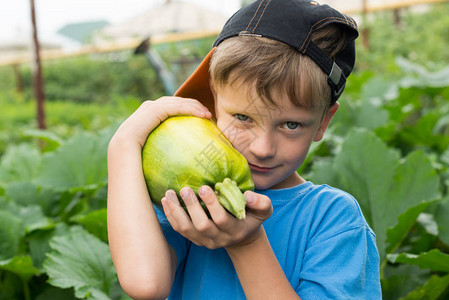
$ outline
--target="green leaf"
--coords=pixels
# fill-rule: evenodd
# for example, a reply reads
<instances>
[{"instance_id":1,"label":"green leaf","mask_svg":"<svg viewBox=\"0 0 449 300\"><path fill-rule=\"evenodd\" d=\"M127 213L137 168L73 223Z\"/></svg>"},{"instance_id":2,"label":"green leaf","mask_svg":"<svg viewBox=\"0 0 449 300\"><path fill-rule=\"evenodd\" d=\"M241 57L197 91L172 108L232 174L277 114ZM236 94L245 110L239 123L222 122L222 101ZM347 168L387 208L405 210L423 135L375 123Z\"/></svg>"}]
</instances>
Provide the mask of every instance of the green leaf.
<instances>
[{"instance_id":1,"label":"green leaf","mask_svg":"<svg viewBox=\"0 0 449 300\"><path fill-rule=\"evenodd\" d=\"M69 289L62 289L55 287L51 286L47 286L35 299L36 300L74 300L78 299L74 296L74 294L73 290Z\"/></svg>"},{"instance_id":2,"label":"green leaf","mask_svg":"<svg viewBox=\"0 0 449 300\"><path fill-rule=\"evenodd\" d=\"M40 229L44 230L53 228L54 224L52 220L44 215L40 206L34 205L22 206L17 204L14 202L3 201L5 202L0 202L0 207L1 209L10 213L21 220L26 234L27 234L35 230L39 230Z\"/></svg>"},{"instance_id":3,"label":"green leaf","mask_svg":"<svg viewBox=\"0 0 449 300\"><path fill-rule=\"evenodd\" d=\"M58 222L53 230L41 230L35 231L28 235L27 239L29 247L29 253L36 267L42 270L43 263L46 258L46 255L51 249L49 244L51 239L56 236L63 236L68 235L69 231L69 226L62 222Z\"/></svg>"},{"instance_id":4,"label":"green leaf","mask_svg":"<svg viewBox=\"0 0 449 300\"><path fill-rule=\"evenodd\" d=\"M50 243L51 251L48 255L44 263L44 268L49 277L49 283L60 288L68 288L73 287L75 290L75 295L79 298L107 299L111 288L117 280L115 269L110 256L109 249L107 245L78 226L73 226L70 230L70 234L63 236L53 238Z\"/></svg>"},{"instance_id":5,"label":"green leaf","mask_svg":"<svg viewBox=\"0 0 449 300\"><path fill-rule=\"evenodd\" d=\"M0 269L6 270L15 274L22 278L26 282L32 277L41 273L38 269L33 266L33 262L30 256L15 256L9 259L0 261Z\"/></svg>"},{"instance_id":6,"label":"green leaf","mask_svg":"<svg viewBox=\"0 0 449 300\"><path fill-rule=\"evenodd\" d=\"M107 223L107 209L99 209L101 210L94 211L86 215L77 215L71 218L71 221L81 224L87 231L99 238L103 241L107 243L108 242Z\"/></svg>"},{"instance_id":7,"label":"green leaf","mask_svg":"<svg viewBox=\"0 0 449 300\"><path fill-rule=\"evenodd\" d=\"M428 268L434 271L438 271L449 272L449 254L442 253L437 249L433 249L428 252L425 252L418 255L406 253L396 254L388 254L387 259L392 263L404 263L418 266L421 268Z\"/></svg>"},{"instance_id":8,"label":"green leaf","mask_svg":"<svg viewBox=\"0 0 449 300\"><path fill-rule=\"evenodd\" d=\"M373 132L363 129L353 129L346 137L340 152L335 157L332 164L326 163L329 173L336 173L332 176L325 176L328 182L318 180L324 176L314 177L327 171L323 168L317 172L313 167L311 180L320 183L326 183L340 188L352 194L358 201L367 220L376 234L381 261L385 258L386 251L396 248L416 220L416 217L427 207L423 203L432 201L440 197L439 186L439 178L426 155L421 152L414 152L401 160L398 151L388 148ZM390 227L392 235L387 238L387 231ZM416 206L420 206L408 212L407 211ZM402 218L398 219L401 214L405 214Z\"/></svg>"},{"instance_id":9,"label":"green leaf","mask_svg":"<svg viewBox=\"0 0 449 300\"><path fill-rule=\"evenodd\" d=\"M449 213L449 194L444 200L440 202L438 208L435 213L435 219L438 225L439 237L443 243L444 242L447 245L449 245L449 217L448 219Z\"/></svg>"},{"instance_id":10,"label":"green leaf","mask_svg":"<svg viewBox=\"0 0 449 300\"><path fill-rule=\"evenodd\" d=\"M36 205L40 206L44 214L50 217L59 217L59 213L63 206L67 203L61 193L56 191L50 187L42 187L37 185L30 182L12 182L7 185L5 189L5 195L14 203L18 205L25 206Z\"/></svg>"},{"instance_id":11,"label":"green leaf","mask_svg":"<svg viewBox=\"0 0 449 300\"><path fill-rule=\"evenodd\" d=\"M414 63L402 57L397 57L396 63L400 66L404 73L410 75L402 79L401 86L405 87L409 87L413 86L418 87L444 87L449 86L449 66L443 69L436 72L430 72L420 65Z\"/></svg>"},{"instance_id":12,"label":"green leaf","mask_svg":"<svg viewBox=\"0 0 449 300\"><path fill-rule=\"evenodd\" d=\"M431 202L425 202L412 207L411 207L404 212L398 216L398 222L395 226L388 228L386 233L387 237L386 244L387 245L386 252L389 253L393 252L399 245L405 237L407 233L413 226L416 222L418 216L428 208Z\"/></svg>"},{"instance_id":13,"label":"green leaf","mask_svg":"<svg viewBox=\"0 0 449 300\"><path fill-rule=\"evenodd\" d=\"M424 300L422 299L431 300L437 300L440 296L449 286L449 275L442 277L436 275L432 275L425 285L419 287L415 290L411 292L405 297L399 299L404 300Z\"/></svg>"},{"instance_id":14,"label":"green leaf","mask_svg":"<svg viewBox=\"0 0 449 300\"><path fill-rule=\"evenodd\" d=\"M71 139L54 151L44 154L42 171L36 182L45 186L50 186L58 190L68 190L74 188L79 188L86 187L89 189L95 189L100 185L104 185L107 181L107 166L106 156L108 139L104 136L98 136L86 132L82 132Z\"/></svg>"},{"instance_id":15,"label":"green leaf","mask_svg":"<svg viewBox=\"0 0 449 300\"><path fill-rule=\"evenodd\" d=\"M0 164L0 183L4 182L23 181L32 181L35 177L39 169L41 163L42 157L39 151L34 147L28 144L21 144L21 145L9 147L6 152L2 157Z\"/></svg>"},{"instance_id":16,"label":"green leaf","mask_svg":"<svg viewBox=\"0 0 449 300\"><path fill-rule=\"evenodd\" d=\"M431 235L438 236L438 226L436 222L433 214L427 213L421 213L418 217L417 221L423 228L427 233Z\"/></svg>"},{"instance_id":17,"label":"green leaf","mask_svg":"<svg viewBox=\"0 0 449 300\"><path fill-rule=\"evenodd\" d=\"M25 234L21 220L10 213L6 211L0 210L0 260L8 259L14 256L18 253L20 243L22 239Z\"/></svg>"},{"instance_id":18,"label":"green leaf","mask_svg":"<svg viewBox=\"0 0 449 300\"><path fill-rule=\"evenodd\" d=\"M415 146L426 146L432 149L438 150L438 152L442 152L448 148L449 144L449 136L438 133L435 129L437 127L438 123L442 116L439 111L428 112L425 116L420 117L416 124L402 129L399 135L401 139L401 143L407 144Z\"/></svg>"},{"instance_id":19,"label":"green leaf","mask_svg":"<svg viewBox=\"0 0 449 300\"><path fill-rule=\"evenodd\" d=\"M18 211L18 216L22 219L26 233L29 233L36 230L45 230L50 229L54 227L54 223L47 217L43 213L41 207L34 205L32 206L20 207Z\"/></svg>"},{"instance_id":20,"label":"green leaf","mask_svg":"<svg viewBox=\"0 0 449 300\"><path fill-rule=\"evenodd\" d=\"M36 129L32 129L28 128L24 130L22 134L27 137L31 137L38 138L46 142L47 142L46 149L48 151L54 150L60 146L63 142L63 141L59 136L52 132L47 130Z\"/></svg>"},{"instance_id":21,"label":"green leaf","mask_svg":"<svg viewBox=\"0 0 449 300\"><path fill-rule=\"evenodd\" d=\"M14 274L9 272L0 272L1 273L2 273L0 277L0 299L5 300L12 300L23 299L23 281L21 278ZM20 295L21 297L18 296Z\"/></svg>"},{"instance_id":22,"label":"green leaf","mask_svg":"<svg viewBox=\"0 0 449 300\"><path fill-rule=\"evenodd\" d=\"M383 270L385 275L381 279L382 291L383 299L398 299L405 296L412 291L418 286L423 286L431 275L430 269L421 269L417 266L410 265L404 264L386 264Z\"/></svg>"},{"instance_id":23,"label":"green leaf","mask_svg":"<svg viewBox=\"0 0 449 300\"><path fill-rule=\"evenodd\" d=\"M333 128L336 128L335 132L340 135L346 135L349 130L355 127L360 128L364 128L373 130L386 125L390 120L388 111L380 105L381 103L376 99L365 97L360 102L352 103L354 102L349 102L339 108L339 113L334 116L333 123Z\"/></svg>"}]
</instances>

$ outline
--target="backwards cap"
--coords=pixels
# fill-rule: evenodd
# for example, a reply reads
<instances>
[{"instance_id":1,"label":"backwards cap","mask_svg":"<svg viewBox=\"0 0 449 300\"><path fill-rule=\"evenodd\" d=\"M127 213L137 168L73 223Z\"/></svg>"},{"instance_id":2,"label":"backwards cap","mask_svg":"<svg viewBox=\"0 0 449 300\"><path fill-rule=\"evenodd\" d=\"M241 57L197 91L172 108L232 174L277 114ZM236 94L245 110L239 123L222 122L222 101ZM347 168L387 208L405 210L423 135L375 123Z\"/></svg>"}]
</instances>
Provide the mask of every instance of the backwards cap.
<instances>
[{"instance_id":1,"label":"backwards cap","mask_svg":"<svg viewBox=\"0 0 449 300\"><path fill-rule=\"evenodd\" d=\"M214 43L213 48L193 73L181 86L175 94L177 96L199 99L210 111L214 113L214 99L209 84L209 66L211 57L216 47L227 38L242 35L258 36L268 38L282 42L292 47L302 54L309 56L324 72L328 77L328 82L331 88L331 103L335 103L344 90L346 79L352 71L355 60L355 40L358 35L356 22L350 17L326 5L321 5L315 1L299 0L261 0L255 1L239 10L228 20ZM346 31L348 38L346 46L331 59L315 44L311 40L311 34L323 27L333 23L342 24L342 30Z\"/></svg>"}]
</instances>

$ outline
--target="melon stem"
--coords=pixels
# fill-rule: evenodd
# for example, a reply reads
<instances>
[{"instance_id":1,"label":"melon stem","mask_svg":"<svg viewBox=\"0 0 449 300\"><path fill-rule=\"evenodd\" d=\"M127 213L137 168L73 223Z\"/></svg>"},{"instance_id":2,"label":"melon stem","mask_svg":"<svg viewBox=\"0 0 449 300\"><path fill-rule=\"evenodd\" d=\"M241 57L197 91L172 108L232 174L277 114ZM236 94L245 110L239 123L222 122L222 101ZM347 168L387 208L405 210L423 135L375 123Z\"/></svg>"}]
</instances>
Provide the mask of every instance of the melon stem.
<instances>
[{"instance_id":1,"label":"melon stem","mask_svg":"<svg viewBox=\"0 0 449 300\"><path fill-rule=\"evenodd\" d=\"M238 219L245 219L246 214L245 209L246 203L246 199L245 197L235 182L228 178L226 178L220 183L216 183L214 188L219 202L226 209Z\"/></svg>"}]
</instances>

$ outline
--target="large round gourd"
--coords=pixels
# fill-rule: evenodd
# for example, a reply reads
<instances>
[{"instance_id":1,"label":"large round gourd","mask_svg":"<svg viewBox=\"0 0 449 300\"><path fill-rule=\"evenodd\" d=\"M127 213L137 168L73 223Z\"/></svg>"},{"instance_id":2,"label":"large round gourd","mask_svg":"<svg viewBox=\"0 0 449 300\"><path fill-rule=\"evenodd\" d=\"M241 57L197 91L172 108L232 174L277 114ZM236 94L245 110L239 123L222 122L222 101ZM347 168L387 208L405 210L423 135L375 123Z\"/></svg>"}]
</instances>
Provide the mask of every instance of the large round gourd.
<instances>
[{"instance_id":1,"label":"large round gourd","mask_svg":"<svg viewBox=\"0 0 449 300\"><path fill-rule=\"evenodd\" d=\"M196 194L200 186L207 185L213 188L221 205L236 217L240 219L245 218L245 210L246 200L243 194L244 190L254 190L254 184L251 177L251 173L246 159L235 149L218 128L214 121L191 116L173 116L164 121L150 133L144 146L142 152L143 172L152 202L159 206L167 190L172 189L176 192L184 208L186 208L178 192L184 187L191 187ZM201 202L203 208L207 211L205 205Z\"/></svg>"}]
</instances>

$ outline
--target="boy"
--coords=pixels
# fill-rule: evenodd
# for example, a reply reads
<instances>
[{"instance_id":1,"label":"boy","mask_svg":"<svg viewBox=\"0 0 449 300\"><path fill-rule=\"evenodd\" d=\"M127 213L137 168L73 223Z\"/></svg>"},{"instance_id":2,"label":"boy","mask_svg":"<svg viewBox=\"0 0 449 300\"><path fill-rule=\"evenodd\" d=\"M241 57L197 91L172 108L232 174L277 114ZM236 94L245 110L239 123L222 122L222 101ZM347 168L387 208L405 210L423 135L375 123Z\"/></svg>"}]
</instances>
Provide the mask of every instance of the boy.
<instances>
[{"instance_id":1,"label":"boy","mask_svg":"<svg viewBox=\"0 0 449 300\"><path fill-rule=\"evenodd\" d=\"M353 20L325 5L303 0L261 0L241 9L228 20L209 54L190 78L183 84L174 97L164 97L155 101L147 101L116 131L108 150L109 183L108 204L108 226L111 253L122 287L134 299L228 299L380 299L379 261L374 234L367 224L355 199L343 191L324 185L319 186L304 180L296 171L305 159L311 142L320 140L339 105L337 101L354 64L354 40L357 36L357 27ZM209 186L198 189L199 198L188 186L181 190L181 197L187 207L188 215L181 207L174 191L168 191L162 200L163 213L151 205L142 172L141 150L148 134L167 117L179 114L189 114L204 118L215 118L220 129L233 145L248 160L256 190L245 192L247 200L247 218L239 221L222 208ZM205 203L212 217L207 218L198 201Z\"/></svg>"}]
</instances>

